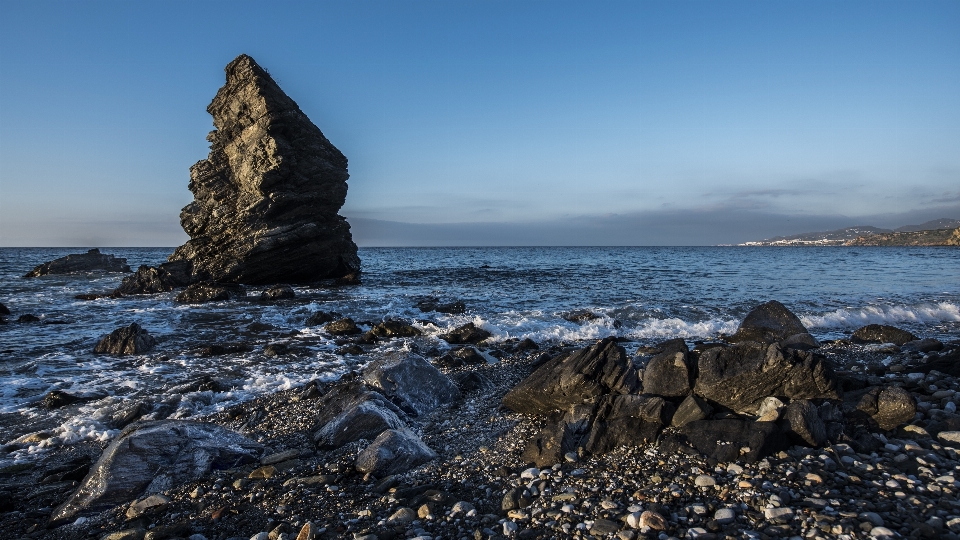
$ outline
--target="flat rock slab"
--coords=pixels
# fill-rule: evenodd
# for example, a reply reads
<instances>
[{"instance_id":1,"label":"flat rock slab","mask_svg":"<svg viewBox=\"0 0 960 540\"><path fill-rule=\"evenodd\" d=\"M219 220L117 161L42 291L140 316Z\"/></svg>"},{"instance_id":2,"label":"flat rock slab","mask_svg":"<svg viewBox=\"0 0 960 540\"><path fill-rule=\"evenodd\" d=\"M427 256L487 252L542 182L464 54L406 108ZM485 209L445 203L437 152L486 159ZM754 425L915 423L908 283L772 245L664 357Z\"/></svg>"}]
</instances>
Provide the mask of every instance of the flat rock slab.
<instances>
[{"instance_id":1,"label":"flat rock slab","mask_svg":"<svg viewBox=\"0 0 960 540\"><path fill-rule=\"evenodd\" d=\"M72 254L41 264L26 274L25 278L56 274L65 274L95 272L99 273L106 272L131 272L130 266L126 264L126 259L107 254L103 254L96 248L82 254Z\"/></svg>"},{"instance_id":2,"label":"flat rock slab","mask_svg":"<svg viewBox=\"0 0 960 540\"><path fill-rule=\"evenodd\" d=\"M205 477L213 470L227 469L258 461L263 449L261 445L231 430L212 424L179 420L165 420L137 425L126 429L108 446L76 492L52 513L51 523L62 523L78 515L98 512Z\"/></svg>"}]
</instances>

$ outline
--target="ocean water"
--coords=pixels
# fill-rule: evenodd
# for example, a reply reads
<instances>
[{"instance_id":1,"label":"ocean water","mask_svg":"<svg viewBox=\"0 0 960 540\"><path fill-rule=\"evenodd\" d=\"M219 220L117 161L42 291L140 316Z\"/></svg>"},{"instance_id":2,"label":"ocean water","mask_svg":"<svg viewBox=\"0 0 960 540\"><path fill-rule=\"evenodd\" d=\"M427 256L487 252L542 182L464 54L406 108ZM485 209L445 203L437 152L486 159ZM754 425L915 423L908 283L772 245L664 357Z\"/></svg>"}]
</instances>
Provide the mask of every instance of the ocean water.
<instances>
[{"instance_id":1,"label":"ocean water","mask_svg":"<svg viewBox=\"0 0 960 540\"><path fill-rule=\"evenodd\" d=\"M119 433L110 425L109 415L132 402L163 403L174 418L208 414L264 393L296 387L315 379L331 380L391 349L447 347L435 336L470 321L494 333L492 341L529 337L539 342L574 342L616 335L629 339L627 350L673 337L700 340L735 331L742 317L755 305L775 298L791 308L818 339L839 338L868 323L894 324L927 338L960 339L960 250L955 248L745 247L640 247L524 248L362 248L363 286L334 288L297 287L297 299L269 304L254 300L262 288L248 288L249 299L187 306L174 302L175 293L119 299L75 300L74 294L109 291L120 283L122 274L20 277L38 264L82 249L0 248L0 301L14 311L9 324L0 325L0 444L42 429L49 436L0 457L0 464L31 459L52 447L86 439L107 440ZM317 328L307 328L303 321L316 310L335 311L361 322L401 317L413 321L426 335L412 342L386 342L362 356L336 355L337 344ZM138 322L160 341L156 349L144 355L118 358L91 354L97 338L131 322ZM172 248L101 248L103 252L127 258L131 266L161 264ZM464 301L468 311L460 316L420 312L415 302L427 296ZM53 389L89 398L82 405L51 411L36 406L36 402ZM202 359L195 352L202 345L234 342L252 344L253 352ZM179 393L170 389L207 375L223 382L230 390ZM264 344L284 341L299 349L299 353L270 358L262 354ZM578 309L590 309L602 317L582 324L566 321L561 315ZM17 316L28 313L41 317L41 323L15 323ZM271 325L272 330L256 333L245 328L254 321Z\"/></svg>"}]
</instances>

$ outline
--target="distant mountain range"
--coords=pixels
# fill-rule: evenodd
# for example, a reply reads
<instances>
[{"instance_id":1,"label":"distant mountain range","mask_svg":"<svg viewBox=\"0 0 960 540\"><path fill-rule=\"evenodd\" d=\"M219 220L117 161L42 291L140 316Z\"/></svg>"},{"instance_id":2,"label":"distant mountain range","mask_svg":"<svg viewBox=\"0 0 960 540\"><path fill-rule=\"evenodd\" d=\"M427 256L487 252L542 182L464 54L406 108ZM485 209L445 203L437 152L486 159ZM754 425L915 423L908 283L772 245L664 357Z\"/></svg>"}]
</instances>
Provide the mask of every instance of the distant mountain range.
<instances>
[{"instance_id":1,"label":"distant mountain range","mask_svg":"<svg viewBox=\"0 0 960 540\"><path fill-rule=\"evenodd\" d=\"M763 240L747 242L739 245L746 246L797 246L806 245L819 246L842 245L954 245L948 243L954 229L960 228L960 219L941 218L916 225L908 225L894 229L886 229L870 226L857 226L828 231L804 233L790 236L781 236Z\"/></svg>"}]
</instances>

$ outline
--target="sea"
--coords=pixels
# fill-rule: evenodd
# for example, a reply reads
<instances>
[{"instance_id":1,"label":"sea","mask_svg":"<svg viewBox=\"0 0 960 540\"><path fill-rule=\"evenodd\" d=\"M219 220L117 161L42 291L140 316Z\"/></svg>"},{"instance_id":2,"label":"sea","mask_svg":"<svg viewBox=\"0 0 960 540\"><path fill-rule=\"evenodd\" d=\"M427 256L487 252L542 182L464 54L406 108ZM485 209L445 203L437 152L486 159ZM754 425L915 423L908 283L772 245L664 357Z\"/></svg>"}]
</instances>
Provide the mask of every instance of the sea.
<instances>
[{"instance_id":1,"label":"sea","mask_svg":"<svg viewBox=\"0 0 960 540\"><path fill-rule=\"evenodd\" d=\"M530 338L541 344L580 344L608 336L621 336L628 351L678 336L692 343L735 332L740 321L754 306L775 298L796 313L813 335L822 340L843 338L860 326L873 323L897 325L922 337L960 340L960 249L949 247L474 247L466 248L360 248L364 283L348 287L295 287L297 299L268 304L256 300L263 287L248 287L248 299L189 305L176 303L175 292L117 299L77 300L75 294L112 291L125 274L83 274L22 278L36 265L87 248L0 248L0 301L13 312L0 327L0 445L0 467L36 459L55 448L87 440L106 442L118 434L110 415L134 402L161 403L172 418L201 417L268 393L295 388L315 380L330 381L392 350L420 351L450 347L436 336L470 321L492 333L491 344L514 338ZM382 343L362 355L337 355L338 343L319 328L305 326L306 317L319 310L335 312L369 323L396 317L410 321L424 332L423 338ZM158 339L157 348L143 355L118 357L92 354L99 337L136 321ZM102 252L126 258L131 267L162 264L173 248L101 248ZM422 313L415 304L428 297L465 303L465 314ZM37 406L44 395L55 389L86 399L80 404L52 410ZM206 358L196 354L200 346L242 342L253 346L253 351ZM222 382L224 391L181 392L176 388L206 376ZM293 345L297 354L265 356L263 346L279 342ZM575 310L590 310L600 317L577 323L563 317ZM22 314L35 314L41 322L16 323ZM250 331L250 323L266 323L270 331Z\"/></svg>"}]
</instances>

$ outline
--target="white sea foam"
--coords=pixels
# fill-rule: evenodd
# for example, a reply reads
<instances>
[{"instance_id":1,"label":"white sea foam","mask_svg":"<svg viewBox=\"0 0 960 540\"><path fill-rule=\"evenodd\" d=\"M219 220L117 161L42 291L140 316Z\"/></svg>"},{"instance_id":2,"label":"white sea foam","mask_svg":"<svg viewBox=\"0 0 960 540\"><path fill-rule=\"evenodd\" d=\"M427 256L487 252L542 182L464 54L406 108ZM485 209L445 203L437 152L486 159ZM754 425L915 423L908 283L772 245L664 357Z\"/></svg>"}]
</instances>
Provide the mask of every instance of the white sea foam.
<instances>
[{"instance_id":1,"label":"white sea foam","mask_svg":"<svg viewBox=\"0 0 960 540\"><path fill-rule=\"evenodd\" d=\"M834 328L857 327L870 324L907 323L960 322L960 305L948 302L911 305L890 305L886 306L878 305L855 308L842 308L819 315L807 315L799 317L807 328Z\"/></svg>"}]
</instances>

